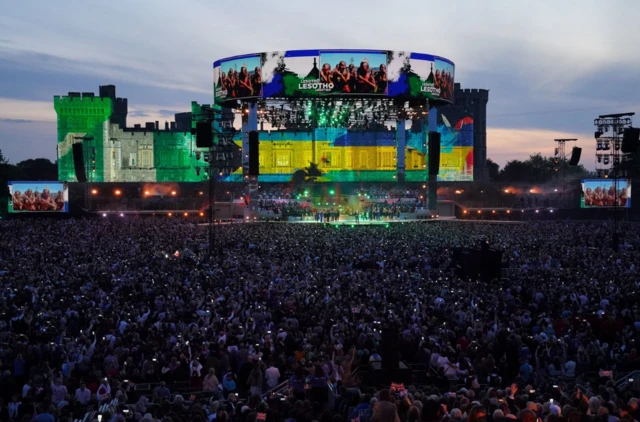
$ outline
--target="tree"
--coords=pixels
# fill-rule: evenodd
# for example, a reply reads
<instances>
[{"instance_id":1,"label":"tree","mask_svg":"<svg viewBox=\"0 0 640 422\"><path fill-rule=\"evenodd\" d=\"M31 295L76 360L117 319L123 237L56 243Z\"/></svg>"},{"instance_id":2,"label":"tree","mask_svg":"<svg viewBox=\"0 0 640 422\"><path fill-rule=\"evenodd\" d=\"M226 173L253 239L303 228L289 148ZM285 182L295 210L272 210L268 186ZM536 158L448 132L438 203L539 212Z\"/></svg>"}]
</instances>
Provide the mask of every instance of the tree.
<instances>
[{"instance_id":1,"label":"tree","mask_svg":"<svg viewBox=\"0 0 640 422\"><path fill-rule=\"evenodd\" d=\"M528 180L531 176L531 168L530 164L526 161L512 160L508 161L500 173L500 180L508 182L521 182L530 181Z\"/></svg>"},{"instance_id":2,"label":"tree","mask_svg":"<svg viewBox=\"0 0 640 422\"><path fill-rule=\"evenodd\" d=\"M10 165L0 150L0 215L4 215L7 211L7 207L9 196L8 181L11 180L12 173L14 166Z\"/></svg>"},{"instance_id":3,"label":"tree","mask_svg":"<svg viewBox=\"0 0 640 422\"><path fill-rule=\"evenodd\" d=\"M508 162L500 172L500 180L510 182L544 183L552 181L557 177L562 177L563 166L563 162L556 162L556 157L544 157L539 153L530 156L528 160L513 160ZM566 164L566 178L573 178L588 176L589 172L581 165L577 166L569 166Z\"/></svg>"},{"instance_id":4,"label":"tree","mask_svg":"<svg viewBox=\"0 0 640 422\"><path fill-rule=\"evenodd\" d=\"M592 172L591 172L585 168L582 164L580 164L576 166L568 166L567 164L567 177L570 178L588 178L592 176Z\"/></svg>"},{"instance_id":5,"label":"tree","mask_svg":"<svg viewBox=\"0 0 640 422\"><path fill-rule=\"evenodd\" d=\"M500 166L492 160L491 159L487 159L486 161L486 165L488 169L488 174L489 178L491 181L495 181L499 179L500 175Z\"/></svg>"},{"instance_id":6,"label":"tree","mask_svg":"<svg viewBox=\"0 0 640 422\"><path fill-rule=\"evenodd\" d=\"M538 154L531 155L527 161L530 166L530 171L532 172L530 176L531 180L538 183L542 183L550 181L554 176L556 172L555 170L556 166L554 158L548 158L542 157L541 153L536 153Z\"/></svg>"},{"instance_id":7,"label":"tree","mask_svg":"<svg viewBox=\"0 0 640 422\"><path fill-rule=\"evenodd\" d=\"M56 163L52 162L48 159L44 158L38 158L36 159L30 159L19 162L16 167L24 173L24 180L33 181L52 181L57 180L58 176L57 166Z\"/></svg>"}]
</instances>

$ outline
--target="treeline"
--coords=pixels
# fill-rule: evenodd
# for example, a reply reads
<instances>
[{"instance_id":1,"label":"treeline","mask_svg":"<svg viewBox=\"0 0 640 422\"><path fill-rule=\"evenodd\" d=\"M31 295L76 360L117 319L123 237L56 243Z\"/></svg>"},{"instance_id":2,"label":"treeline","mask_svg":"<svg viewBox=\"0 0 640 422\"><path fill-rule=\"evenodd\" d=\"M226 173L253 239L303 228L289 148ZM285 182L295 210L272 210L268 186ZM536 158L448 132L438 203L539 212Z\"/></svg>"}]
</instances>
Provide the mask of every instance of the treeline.
<instances>
[{"instance_id":1,"label":"treeline","mask_svg":"<svg viewBox=\"0 0 640 422\"><path fill-rule=\"evenodd\" d=\"M539 153L531 156L526 160L512 160L507 162L502 170L499 165L491 160L487 158L487 164L490 181L510 182L515 183L521 182L539 184L549 182L558 177L562 177L563 163L555 157L544 157ZM567 179L576 178L583 178L590 177L591 173L581 165L572 166L566 165L566 175Z\"/></svg>"},{"instance_id":2,"label":"treeline","mask_svg":"<svg viewBox=\"0 0 640 422\"><path fill-rule=\"evenodd\" d=\"M57 163L45 158L30 159L19 162L16 164L10 164L0 149L0 192L3 192L0 196L0 215L6 214L7 210L9 196L8 181L36 181L40 180L51 181L58 180Z\"/></svg>"}]
</instances>

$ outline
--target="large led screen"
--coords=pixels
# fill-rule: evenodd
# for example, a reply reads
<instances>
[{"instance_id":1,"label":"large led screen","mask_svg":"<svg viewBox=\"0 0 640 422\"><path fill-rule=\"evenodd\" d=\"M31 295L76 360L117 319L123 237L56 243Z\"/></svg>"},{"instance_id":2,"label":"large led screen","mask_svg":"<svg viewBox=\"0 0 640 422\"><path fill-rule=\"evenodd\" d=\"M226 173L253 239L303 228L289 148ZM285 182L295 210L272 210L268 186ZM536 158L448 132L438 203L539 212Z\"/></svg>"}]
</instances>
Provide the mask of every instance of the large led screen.
<instances>
[{"instance_id":1,"label":"large led screen","mask_svg":"<svg viewBox=\"0 0 640 422\"><path fill-rule=\"evenodd\" d=\"M262 96L262 87L261 54L252 54L221 60L214 63L214 96L217 103L235 99L248 99Z\"/></svg>"},{"instance_id":2,"label":"large led screen","mask_svg":"<svg viewBox=\"0 0 640 422\"><path fill-rule=\"evenodd\" d=\"M386 95L388 86L387 73L387 54L382 51L325 50L321 50L320 55L320 78L322 82L329 83L332 87L330 92L340 94L375 94Z\"/></svg>"},{"instance_id":3,"label":"large led screen","mask_svg":"<svg viewBox=\"0 0 640 422\"><path fill-rule=\"evenodd\" d=\"M310 97L335 94L386 95L388 86L387 75L387 53L380 51L358 50L299 50L264 53L263 76L264 88L263 95L267 98L300 97Z\"/></svg>"},{"instance_id":4,"label":"large led screen","mask_svg":"<svg viewBox=\"0 0 640 422\"><path fill-rule=\"evenodd\" d=\"M453 97L454 71L453 63L445 59L426 54L394 51L390 52L388 66L389 72L389 83L388 96L399 97L425 98L433 100L442 99L452 101Z\"/></svg>"},{"instance_id":5,"label":"large led screen","mask_svg":"<svg viewBox=\"0 0 640 422\"><path fill-rule=\"evenodd\" d=\"M332 88L330 84L321 81L319 65L319 50L297 50L295 51L279 51L264 53L263 74L263 97L268 98L300 97L317 96L324 92L330 92Z\"/></svg>"},{"instance_id":6,"label":"large led screen","mask_svg":"<svg viewBox=\"0 0 640 422\"><path fill-rule=\"evenodd\" d=\"M376 50L289 50L259 53L214 61L214 96L216 104L223 104L226 100L256 98L299 98L323 96L380 95L407 99L427 99L439 102L453 102L455 64L444 58L427 54L398 51Z\"/></svg>"},{"instance_id":7,"label":"large led screen","mask_svg":"<svg viewBox=\"0 0 640 422\"><path fill-rule=\"evenodd\" d=\"M68 189L66 183L54 182L45 182L41 181L35 182L20 182L14 181L8 183L10 194L9 209L9 213L36 212L68 212Z\"/></svg>"},{"instance_id":8,"label":"large led screen","mask_svg":"<svg viewBox=\"0 0 640 422\"><path fill-rule=\"evenodd\" d=\"M582 187L581 208L611 208L616 207L631 208L631 181L626 179L586 179L581 181Z\"/></svg>"}]
</instances>

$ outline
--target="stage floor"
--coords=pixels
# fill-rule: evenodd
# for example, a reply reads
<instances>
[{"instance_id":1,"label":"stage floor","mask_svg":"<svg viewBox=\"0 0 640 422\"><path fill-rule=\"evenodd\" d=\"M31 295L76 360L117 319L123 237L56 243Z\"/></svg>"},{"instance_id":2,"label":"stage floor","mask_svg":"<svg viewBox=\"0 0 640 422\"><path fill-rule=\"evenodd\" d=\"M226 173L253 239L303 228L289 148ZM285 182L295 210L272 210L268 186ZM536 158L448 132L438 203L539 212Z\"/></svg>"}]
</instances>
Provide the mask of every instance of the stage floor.
<instances>
[{"instance_id":1,"label":"stage floor","mask_svg":"<svg viewBox=\"0 0 640 422\"><path fill-rule=\"evenodd\" d=\"M390 224L409 223L434 223L441 220L447 221L448 220L455 220L454 216L449 218L435 219L417 219L395 220L372 220L374 221L362 220L358 223L353 219L342 219L338 221L309 221L311 220L303 221L275 221L272 223L289 224L320 224L338 226L342 225L355 226L381 226Z\"/></svg>"},{"instance_id":2,"label":"stage floor","mask_svg":"<svg viewBox=\"0 0 640 422\"><path fill-rule=\"evenodd\" d=\"M417 219L395 220L365 221L361 221L358 223L353 219L342 219L338 221L325 222L321 222L313 220L283 221L270 221L262 220L254 221L238 219L215 223L216 225L223 224L307 224L318 225L341 226L351 226L355 227L362 226L383 226L393 224L418 223L430 223L445 222L468 223L495 224L523 224L523 221L489 220L462 220L455 217L441 217L434 219ZM208 226L208 223L201 223L200 226Z\"/></svg>"}]
</instances>

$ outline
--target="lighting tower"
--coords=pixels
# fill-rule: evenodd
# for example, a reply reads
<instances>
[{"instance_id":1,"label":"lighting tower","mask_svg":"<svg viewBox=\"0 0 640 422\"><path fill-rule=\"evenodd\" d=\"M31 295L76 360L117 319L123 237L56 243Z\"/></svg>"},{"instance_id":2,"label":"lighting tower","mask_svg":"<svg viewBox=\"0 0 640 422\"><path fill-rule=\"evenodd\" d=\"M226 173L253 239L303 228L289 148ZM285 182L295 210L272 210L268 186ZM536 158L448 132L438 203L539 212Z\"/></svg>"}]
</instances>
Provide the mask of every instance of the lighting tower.
<instances>
[{"instance_id":1,"label":"lighting tower","mask_svg":"<svg viewBox=\"0 0 640 422\"><path fill-rule=\"evenodd\" d=\"M562 205L566 205L566 175L567 167L566 144L568 142L576 142L578 139L555 139L554 141L556 145L554 157L555 171L559 178L561 177L562 185Z\"/></svg>"}]
</instances>

